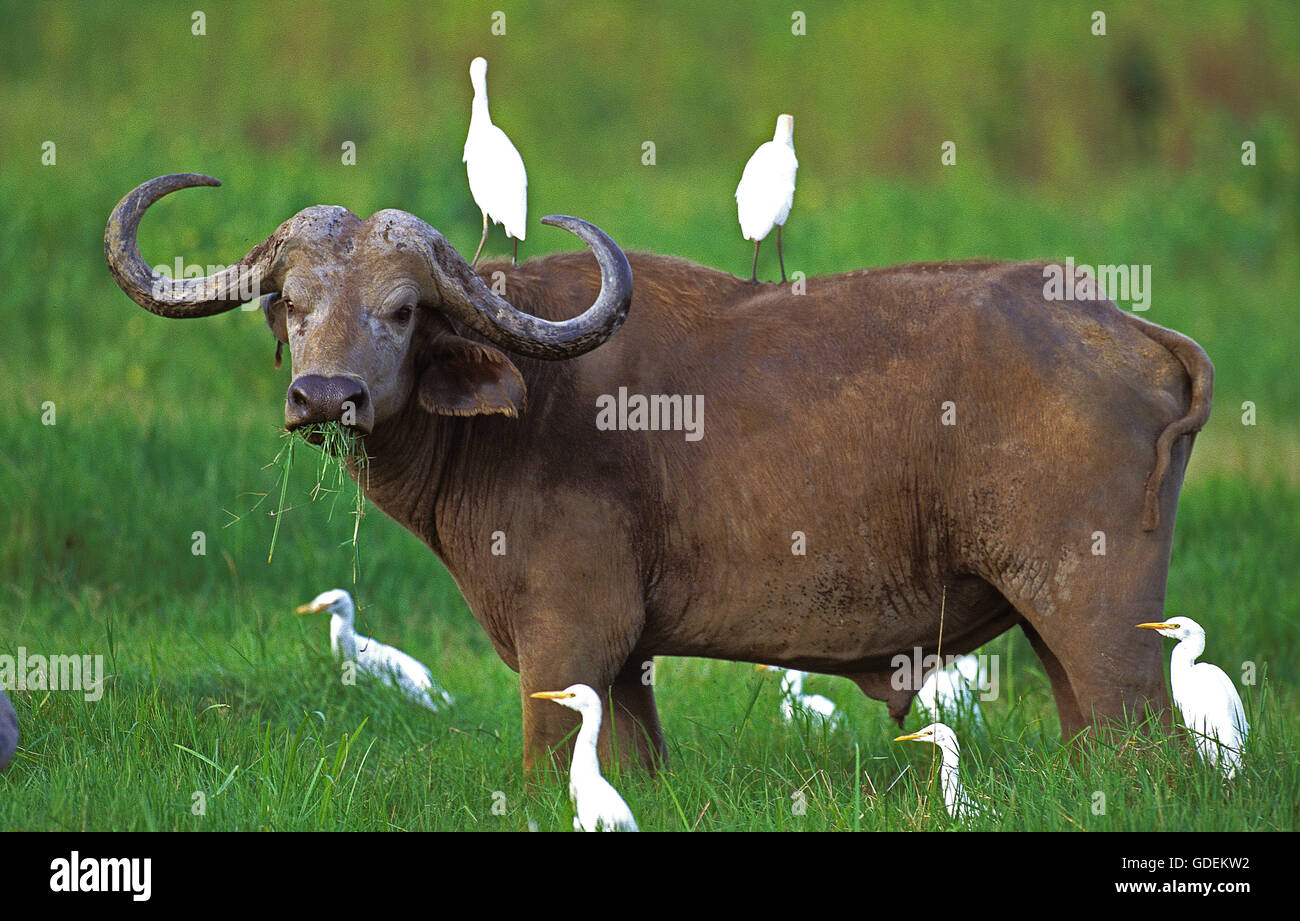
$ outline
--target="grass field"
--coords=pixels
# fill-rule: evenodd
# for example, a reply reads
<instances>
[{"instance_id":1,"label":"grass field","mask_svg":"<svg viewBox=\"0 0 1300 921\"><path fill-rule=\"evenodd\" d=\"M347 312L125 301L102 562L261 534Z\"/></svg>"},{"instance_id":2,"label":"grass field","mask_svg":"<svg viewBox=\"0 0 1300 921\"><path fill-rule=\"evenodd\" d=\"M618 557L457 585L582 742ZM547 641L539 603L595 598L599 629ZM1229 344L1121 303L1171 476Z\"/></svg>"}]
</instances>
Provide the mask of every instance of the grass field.
<instances>
[{"instance_id":1,"label":"grass field","mask_svg":"<svg viewBox=\"0 0 1300 921\"><path fill-rule=\"evenodd\" d=\"M87 8L0 3L0 205L0 399L8 409L0 451L0 652L103 654L109 679L96 703L70 692L12 692L24 733L21 754L0 780L0 829L568 829L570 811L562 781L523 790L519 689L434 556L372 507L360 526L360 581L352 586L351 495L310 503L314 465L298 464L270 563L272 491L288 368L272 369L273 342L257 312L177 324L148 315L118 292L102 261L103 222L120 196L150 176L195 169L223 179L223 189L186 191L156 206L140 233L146 259L220 263L235 259L302 206L338 202L363 215L388 206L415 211L471 253L481 226L459 162L469 108L468 60L487 54L494 113L529 162L531 224L521 257L572 245L535 218L556 211L590 218L625 247L672 253L742 274L750 265L731 196L745 160L782 110L795 112L800 185L785 236L787 268L817 274L913 260L989 256L1153 265L1152 320L1196 337L1216 363L1215 415L1195 446L1179 511L1166 611L1194 617L1208 628L1207 656L1236 679L1251 661L1258 681L1241 689L1252 725L1244 774L1227 789L1177 741L1156 736L1119 752L1099 745L1079 759L1062 747L1048 681L1024 639L1008 633L987 647L1003 664L1001 697L984 705L986 730L963 727L963 780L1000 812L974 827L1011 830L1293 830L1300 826L1300 379L1293 360L1300 333L1300 31L1292 4L1144 4L1111 16L1106 38L1088 34L1089 3L1043 11L1027 0L977 14L943 6L809 5L809 35L791 37L789 10L669 3L653 16L606 5L511 12L507 36L490 36L492 6L377 4L363 17L341 4L290 4L269 15L248 4L208 12L206 36L193 36L189 12L163 4ZM927 747L897 744L884 708L839 679L814 677L808 689L834 697L846 713L840 730L781 723L776 680L743 663L661 659L656 674L671 768L656 778L614 777L645 830L948 829ZM335 585L356 589L360 630L414 653L459 700L451 714L428 715L376 687L340 687L321 620L293 617L294 606ZM957 139L957 166L939 166L940 142ZM1241 165L1242 141L1257 143L1257 165ZM339 149L355 140L358 165L342 166ZM657 164L642 165L643 141L656 141ZM760 275L775 276L775 254L765 247ZM56 143L56 164L41 165L44 142Z\"/></svg>"}]
</instances>

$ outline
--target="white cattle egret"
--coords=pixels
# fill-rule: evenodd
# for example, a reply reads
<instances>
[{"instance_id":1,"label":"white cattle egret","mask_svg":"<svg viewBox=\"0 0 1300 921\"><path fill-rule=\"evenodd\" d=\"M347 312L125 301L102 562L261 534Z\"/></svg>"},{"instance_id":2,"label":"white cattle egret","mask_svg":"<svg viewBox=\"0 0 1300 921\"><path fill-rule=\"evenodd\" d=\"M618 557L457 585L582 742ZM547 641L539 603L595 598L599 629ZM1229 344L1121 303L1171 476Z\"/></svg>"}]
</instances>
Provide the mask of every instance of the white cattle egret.
<instances>
[{"instance_id":1,"label":"white cattle egret","mask_svg":"<svg viewBox=\"0 0 1300 921\"><path fill-rule=\"evenodd\" d=\"M15 712L4 690L0 688L0 771L4 770L9 763L17 747L19 736L18 724Z\"/></svg>"},{"instance_id":2,"label":"white cattle egret","mask_svg":"<svg viewBox=\"0 0 1300 921\"><path fill-rule=\"evenodd\" d=\"M983 720L975 691L986 684L985 669L975 655L961 656L947 668L934 670L926 678L917 694L918 702L933 721L938 721L946 716L962 716L968 714L976 724Z\"/></svg>"},{"instance_id":3,"label":"white cattle egret","mask_svg":"<svg viewBox=\"0 0 1300 921\"><path fill-rule=\"evenodd\" d=\"M778 235L777 243L782 282L786 281L782 250L782 228L792 207L798 163L793 146L793 115L783 114L778 117L773 140L760 145L747 163L736 191L738 217L744 239L754 240L754 257L750 282L757 283L757 262L760 243L776 226Z\"/></svg>"},{"instance_id":4,"label":"white cattle egret","mask_svg":"<svg viewBox=\"0 0 1300 921\"><path fill-rule=\"evenodd\" d=\"M792 721L797 711L804 711L826 722L827 726L833 728L840 723L841 714L833 701L823 695L803 693L803 682L806 676L805 672L784 668L781 683L781 712L786 722ZM777 670L769 666L757 665L756 670L768 671Z\"/></svg>"},{"instance_id":5,"label":"white cattle egret","mask_svg":"<svg viewBox=\"0 0 1300 921\"><path fill-rule=\"evenodd\" d=\"M897 737L894 741L919 741L931 743L938 747L941 753L940 782L946 809L951 818L964 821L977 816L984 810L965 793L959 778L958 766L960 750L956 735L952 729L944 723L935 722L916 732Z\"/></svg>"},{"instance_id":6,"label":"white cattle egret","mask_svg":"<svg viewBox=\"0 0 1300 921\"><path fill-rule=\"evenodd\" d=\"M1194 736L1194 743L1201 758L1220 769L1226 780L1231 780L1241 764L1243 746L1249 729L1240 697L1233 683L1221 669L1211 663L1195 663L1205 649L1205 631L1198 623L1188 617L1176 617L1164 622L1138 624L1137 627L1156 630L1163 635L1179 640L1171 655L1170 674L1173 698L1180 710L1184 723Z\"/></svg>"},{"instance_id":7,"label":"white cattle egret","mask_svg":"<svg viewBox=\"0 0 1300 921\"><path fill-rule=\"evenodd\" d=\"M527 176L522 158L506 134L492 122L489 112L486 84L487 61L482 57L476 57L470 64L470 74L474 92L470 124L463 155L471 193L483 216L483 234L471 264L476 263L489 233L490 222L503 224L507 235L514 239L514 257L517 261L518 242L525 239Z\"/></svg>"},{"instance_id":8,"label":"white cattle egret","mask_svg":"<svg viewBox=\"0 0 1300 921\"><path fill-rule=\"evenodd\" d=\"M575 813L573 823L574 831L639 831L631 810L616 789L601 775L597 751L597 743L602 717L602 704L599 696L591 687L584 684L574 684L561 691L544 691L531 694L532 698L549 700L580 713L581 723L575 744L570 770L569 794Z\"/></svg>"},{"instance_id":9,"label":"white cattle egret","mask_svg":"<svg viewBox=\"0 0 1300 921\"><path fill-rule=\"evenodd\" d=\"M331 613L330 630L331 649L336 658L355 662L357 671L377 679L387 686L397 686L406 697L434 712L455 703L453 697L434 681L429 669L415 658L395 648L354 632L355 609L352 598L346 590L336 589L322 593L310 602L297 608L298 615L327 612Z\"/></svg>"}]
</instances>

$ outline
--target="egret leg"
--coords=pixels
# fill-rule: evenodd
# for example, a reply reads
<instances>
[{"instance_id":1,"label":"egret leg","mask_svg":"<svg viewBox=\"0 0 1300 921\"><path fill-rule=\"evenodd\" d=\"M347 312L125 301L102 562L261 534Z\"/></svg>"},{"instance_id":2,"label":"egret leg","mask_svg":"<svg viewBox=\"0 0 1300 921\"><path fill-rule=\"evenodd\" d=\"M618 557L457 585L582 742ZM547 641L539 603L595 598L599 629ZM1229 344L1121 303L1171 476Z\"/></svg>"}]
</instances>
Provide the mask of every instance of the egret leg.
<instances>
[{"instance_id":1,"label":"egret leg","mask_svg":"<svg viewBox=\"0 0 1300 921\"><path fill-rule=\"evenodd\" d=\"M778 251L778 257L780 265L782 283L786 282L786 275L783 262L782 247L782 225L778 225L777 229L778 235L777 243Z\"/></svg>"},{"instance_id":2,"label":"egret leg","mask_svg":"<svg viewBox=\"0 0 1300 921\"><path fill-rule=\"evenodd\" d=\"M514 238L513 243L512 265L517 265L518 246L519 240Z\"/></svg>"},{"instance_id":3,"label":"egret leg","mask_svg":"<svg viewBox=\"0 0 1300 921\"><path fill-rule=\"evenodd\" d=\"M756 285L757 281L756 272L760 241L755 239L754 246L753 264L751 272L751 283Z\"/></svg>"},{"instance_id":4,"label":"egret leg","mask_svg":"<svg viewBox=\"0 0 1300 921\"><path fill-rule=\"evenodd\" d=\"M471 262L471 266L476 265L477 261L485 243L489 232L489 220L487 215L484 211L483 216L483 228L481 240Z\"/></svg>"}]
</instances>

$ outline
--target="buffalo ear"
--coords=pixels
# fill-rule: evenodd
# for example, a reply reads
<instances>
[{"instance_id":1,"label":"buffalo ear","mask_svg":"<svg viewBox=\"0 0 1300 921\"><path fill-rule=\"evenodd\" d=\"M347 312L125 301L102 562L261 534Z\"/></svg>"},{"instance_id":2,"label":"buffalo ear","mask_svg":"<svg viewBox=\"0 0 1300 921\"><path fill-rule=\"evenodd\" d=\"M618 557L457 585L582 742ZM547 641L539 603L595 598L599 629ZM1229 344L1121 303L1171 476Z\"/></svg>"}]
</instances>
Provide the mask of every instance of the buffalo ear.
<instances>
[{"instance_id":1,"label":"buffalo ear","mask_svg":"<svg viewBox=\"0 0 1300 921\"><path fill-rule=\"evenodd\" d=\"M281 367L283 345L287 343L287 327L286 308L281 296L277 293L261 296L260 301L267 323L277 340L274 363L276 370Z\"/></svg>"},{"instance_id":2,"label":"buffalo ear","mask_svg":"<svg viewBox=\"0 0 1300 921\"><path fill-rule=\"evenodd\" d=\"M430 346L430 358L417 383L417 394L420 406L430 413L457 416L499 413L516 418L525 407L526 389L520 372L505 354L492 346L478 343L453 335L441 335Z\"/></svg>"},{"instance_id":3,"label":"buffalo ear","mask_svg":"<svg viewBox=\"0 0 1300 921\"><path fill-rule=\"evenodd\" d=\"M262 309L268 325L277 339L282 343L288 343L286 319L286 310L284 302L279 292L260 297Z\"/></svg>"}]
</instances>

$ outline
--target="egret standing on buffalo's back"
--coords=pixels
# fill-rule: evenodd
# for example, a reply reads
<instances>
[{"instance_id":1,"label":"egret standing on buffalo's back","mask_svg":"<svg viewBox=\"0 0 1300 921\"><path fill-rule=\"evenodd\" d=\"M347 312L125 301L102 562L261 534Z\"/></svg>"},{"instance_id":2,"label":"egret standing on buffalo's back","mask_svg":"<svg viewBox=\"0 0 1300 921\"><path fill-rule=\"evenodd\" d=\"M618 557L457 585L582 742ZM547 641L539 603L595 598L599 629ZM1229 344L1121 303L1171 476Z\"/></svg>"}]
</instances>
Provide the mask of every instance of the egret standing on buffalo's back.
<instances>
[{"instance_id":1,"label":"egret standing on buffalo's back","mask_svg":"<svg viewBox=\"0 0 1300 921\"><path fill-rule=\"evenodd\" d=\"M471 193L483 216L482 238L471 262L475 265L486 241L492 222L502 224L508 235L515 240L512 261L517 261L518 242L525 238L527 177L523 160L508 136L492 122L489 111L486 87L487 61L482 57L476 57L470 64L470 74L474 92L470 125L463 155Z\"/></svg>"},{"instance_id":2,"label":"egret standing on buffalo's back","mask_svg":"<svg viewBox=\"0 0 1300 921\"><path fill-rule=\"evenodd\" d=\"M760 243L776 226L778 257L781 269L782 283L786 281L782 250L782 228L792 207L798 163L793 146L793 115L783 114L778 117L773 140L760 145L747 163L736 191L738 217L744 238L754 240L754 256L750 282L757 283L757 262Z\"/></svg>"}]
</instances>

